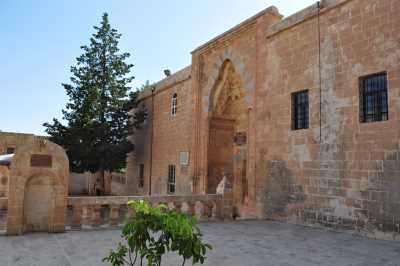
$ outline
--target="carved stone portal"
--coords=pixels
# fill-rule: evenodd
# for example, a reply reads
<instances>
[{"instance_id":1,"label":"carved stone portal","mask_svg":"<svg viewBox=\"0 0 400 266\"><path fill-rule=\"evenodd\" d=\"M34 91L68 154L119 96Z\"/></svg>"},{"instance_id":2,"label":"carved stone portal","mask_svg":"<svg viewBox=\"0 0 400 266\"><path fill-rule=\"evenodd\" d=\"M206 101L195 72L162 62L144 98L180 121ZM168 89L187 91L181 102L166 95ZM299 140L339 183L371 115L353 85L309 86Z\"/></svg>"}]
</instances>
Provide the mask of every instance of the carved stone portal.
<instances>
[{"instance_id":1,"label":"carved stone portal","mask_svg":"<svg viewBox=\"0 0 400 266\"><path fill-rule=\"evenodd\" d=\"M228 59L223 65L221 71L220 76L213 90L211 97L211 116L209 122L208 170L207 193L216 193L218 185L224 177L227 183L232 184L232 190L235 204L239 205L244 203L245 195L247 191L247 179L246 175L248 116L247 106L245 102L245 93L242 86L242 79Z\"/></svg>"}]
</instances>

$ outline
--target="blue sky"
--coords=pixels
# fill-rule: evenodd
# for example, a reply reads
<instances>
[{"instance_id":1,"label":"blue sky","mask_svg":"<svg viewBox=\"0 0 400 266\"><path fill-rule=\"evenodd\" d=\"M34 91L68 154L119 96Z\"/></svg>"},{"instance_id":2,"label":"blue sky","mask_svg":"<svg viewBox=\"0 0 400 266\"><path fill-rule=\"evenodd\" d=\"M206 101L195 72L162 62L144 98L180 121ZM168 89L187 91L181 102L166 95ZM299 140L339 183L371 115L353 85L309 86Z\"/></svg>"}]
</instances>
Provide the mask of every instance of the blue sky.
<instances>
[{"instance_id":1,"label":"blue sky","mask_svg":"<svg viewBox=\"0 0 400 266\"><path fill-rule=\"evenodd\" d=\"M121 50L131 53L130 63L135 65L133 73L136 78L132 87L138 87L147 80L157 81L163 77L163 69L169 68L173 72L190 64L190 52L200 45L271 5L275 5L283 15L287 16L317 1L313 0L179 0L140 0L56 0L0 0L0 54L2 61L0 65L0 131L44 134L43 122L51 121L53 117L61 118L61 111L67 100L61 83L69 82L70 66L75 64L75 58L81 54L80 45L87 44L93 31L92 25L98 25L103 12L108 12L111 24L123 34L120 43Z\"/></svg>"}]
</instances>

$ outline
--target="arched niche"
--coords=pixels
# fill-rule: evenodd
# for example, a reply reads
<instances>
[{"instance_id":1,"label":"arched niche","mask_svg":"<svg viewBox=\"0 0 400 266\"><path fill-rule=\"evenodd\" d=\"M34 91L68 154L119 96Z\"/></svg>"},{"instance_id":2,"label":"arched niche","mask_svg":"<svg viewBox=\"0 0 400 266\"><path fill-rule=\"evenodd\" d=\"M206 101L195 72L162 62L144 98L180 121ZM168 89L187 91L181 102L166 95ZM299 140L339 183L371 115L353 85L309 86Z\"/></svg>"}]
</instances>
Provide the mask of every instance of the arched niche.
<instances>
[{"instance_id":1,"label":"arched niche","mask_svg":"<svg viewBox=\"0 0 400 266\"><path fill-rule=\"evenodd\" d=\"M247 138L249 127L249 121L248 112L249 106L246 100L246 91L244 88L244 82L242 77L231 60L225 60L222 65L218 76L210 94L209 108L208 143L207 155L208 163L206 192L212 194L216 192L216 187L225 175L229 182L233 185L234 203L239 206L244 203L245 197L247 197L247 177L246 173L247 165Z\"/></svg>"},{"instance_id":2,"label":"arched niche","mask_svg":"<svg viewBox=\"0 0 400 266\"><path fill-rule=\"evenodd\" d=\"M22 234L28 232L40 231L53 232L65 232L65 220L67 200L69 173L69 163L65 151L59 146L43 138L36 137L31 141L29 141L18 147L9 167L10 167L8 202L7 233L10 235Z\"/></svg>"}]
</instances>

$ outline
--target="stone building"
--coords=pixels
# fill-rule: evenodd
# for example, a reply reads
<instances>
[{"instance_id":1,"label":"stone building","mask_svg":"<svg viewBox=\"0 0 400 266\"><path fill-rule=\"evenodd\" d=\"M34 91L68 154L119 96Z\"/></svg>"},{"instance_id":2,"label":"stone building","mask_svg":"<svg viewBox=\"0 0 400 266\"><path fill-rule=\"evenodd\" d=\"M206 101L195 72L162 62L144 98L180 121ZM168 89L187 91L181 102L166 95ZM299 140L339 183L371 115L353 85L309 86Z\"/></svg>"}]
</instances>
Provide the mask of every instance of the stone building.
<instances>
[{"instance_id":1,"label":"stone building","mask_svg":"<svg viewBox=\"0 0 400 266\"><path fill-rule=\"evenodd\" d=\"M149 116L143 128L137 131L133 139L137 149L128 158L128 184L132 192L139 195L215 193L217 185L224 175L232 183L236 213L241 217L263 217L288 219L298 222L310 222L376 232L400 230L400 100L400 4L398 0L325 0L308 7L289 17L283 18L275 7L268 8L192 51L191 65L157 83L153 89L142 92L140 108L147 109Z\"/></svg>"}]
</instances>

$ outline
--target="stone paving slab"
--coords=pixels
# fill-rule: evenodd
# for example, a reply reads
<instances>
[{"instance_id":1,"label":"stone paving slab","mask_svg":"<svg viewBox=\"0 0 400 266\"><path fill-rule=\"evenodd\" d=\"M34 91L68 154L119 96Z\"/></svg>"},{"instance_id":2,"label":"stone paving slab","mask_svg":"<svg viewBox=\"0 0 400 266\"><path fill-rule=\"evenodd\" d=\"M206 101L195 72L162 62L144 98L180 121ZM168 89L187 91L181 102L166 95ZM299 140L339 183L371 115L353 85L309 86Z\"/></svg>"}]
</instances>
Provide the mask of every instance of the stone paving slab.
<instances>
[{"instance_id":1,"label":"stone paving slab","mask_svg":"<svg viewBox=\"0 0 400 266\"><path fill-rule=\"evenodd\" d=\"M237 221L226 223L202 223L201 227L206 241L214 246L205 265L214 266L308 266L312 265L363 266L400 266L400 242L373 240L346 233L341 233L281 223L266 221ZM108 265L101 262L101 258L107 254L109 249L114 247L119 240L120 230L102 230L100 231L74 231L63 234L31 234L23 236L12 237L0 236L0 266L12 265L41 266L89 266ZM181 261L174 255L169 255L163 266L174 266L181 265Z\"/></svg>"}]
</instances>

